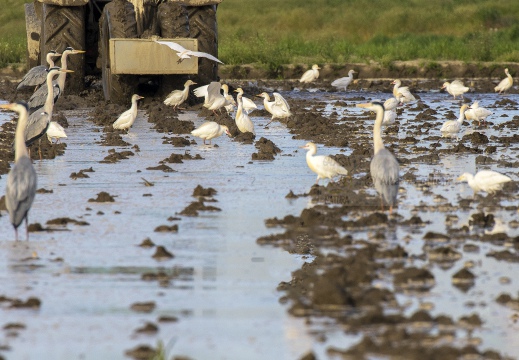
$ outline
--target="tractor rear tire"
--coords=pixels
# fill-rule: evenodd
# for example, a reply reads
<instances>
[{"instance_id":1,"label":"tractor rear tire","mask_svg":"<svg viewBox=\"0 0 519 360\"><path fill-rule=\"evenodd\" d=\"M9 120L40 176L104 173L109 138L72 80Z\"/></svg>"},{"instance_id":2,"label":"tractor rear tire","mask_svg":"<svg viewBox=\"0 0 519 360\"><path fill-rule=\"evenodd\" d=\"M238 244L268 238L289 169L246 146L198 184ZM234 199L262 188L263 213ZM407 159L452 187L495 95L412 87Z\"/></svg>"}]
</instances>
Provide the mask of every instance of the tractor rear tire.
<instances>
[{"instance_id":1,"label":"tractor rear tire","mask_svg":"<svg viewBox=\"0 0 519 360\"><path fill-rule=\"evenodd\" d=\"M114 38L137 38L137 28L134 8L133 5L125 0L115 0L105 5L103 12L99 21L99 52L101 59L102 83L105 100L120 104L129 104L131 96L136 90L138 85L138 77L133 75L120 75L112 74L110 66L109 39Z\"/></svg>"},{"instance_id":2,"label":"tractor rear tire","mask_svg":"<svg viewBox=\"0 0 519 360\"><path fill-rule=\"evenodd\" d=\"M187 7L189 16L190 33L190 37L198 39L198 51L206 52L218 58L218 34L216 13L217 5L206 5L208 6ZM198 76L195 76L194 81L200 84L206 84L212 81L218 81L218 67L216 62L205 58L199 57L198 60Z\"/></svg>"},{"instance_id":3,"label":"tractor rear tire","mask_svg":"<svg viewBox=\"0 0 519 360\"><path fill-rule=\"evenodd\" d=\"M85 50L85 6L76 6L72 7L43 4L42 19L42 28L40 42L40 55L43 61L50 50L63 51L69 46L77 50ZM72 94L77 94L84 89L84 74L85 68L84 55L77 54L67 58L67 69L75 71L67 75L67 93Z\"/></svg>"}]
</instances>

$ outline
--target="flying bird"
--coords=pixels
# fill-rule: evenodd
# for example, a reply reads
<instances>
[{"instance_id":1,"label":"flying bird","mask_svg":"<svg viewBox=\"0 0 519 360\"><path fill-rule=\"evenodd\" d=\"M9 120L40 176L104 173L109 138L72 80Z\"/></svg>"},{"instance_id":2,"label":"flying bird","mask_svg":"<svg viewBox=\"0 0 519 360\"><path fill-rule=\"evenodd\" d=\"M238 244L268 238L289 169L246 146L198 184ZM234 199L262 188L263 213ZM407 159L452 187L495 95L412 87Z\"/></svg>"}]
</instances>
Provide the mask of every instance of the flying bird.
<instances>
[{"instance_id":1,"label":"flying bird","mask_svg":"<svg viewBox=\"0 0 519 360\"><path fill-rule=\"evenodd\" d=\"M223 64L219 59L212 55L204 52L194 51L186 49L179 44L171 41L163 41L155 40L158 44L165 45L172 49L174 51L176 51L179 58L176 63L180 64L184 59L190 59L191 56L198 57L204 57L216 62Z\"/></svg>"},{"instance_id":2,"label":"flying bird","mask_svg":"<svg viewBox=\"0 0 519 360\"><path fill-rule=\"evenodd\" d=\"M313 142L308 142L308 143L300 147L301 148L308 150L306 154L306 161L308 166L311 170L317 174L316 184L318 184L319 180L328 178L330 181L335 177L339 175L347 175L348 171L332 158L328 156L322 155L315 155L317 151L317 147Z\"/></svg>"},{"instance_id":3,"label":"flying bird","mask_svg":"<svg viewBox=\"0 0 519 360\"><path fill-rule=\"evenodd\" d=\"M225 83L223 85L218 82L212 82L209 84L195 89L194 92L197 97L205 97L203 106L209 110L213 111L216 117L216 110L217 110L230 104L235 104L234 100L231 95L228 94L228 87ZM221 89L224 88L224 95L221 94Z\"/></svg>"},{"instance_id":4,"label":"flying bird","mask_svg":"<svg viewBox=\"0 0 519 360\"><path fill-rule=\"evenodd\" d=\"M24 219L25 220L26 230L26 239L29 240L28 225L28 213L35 197L37 184L37 176L28 153L25 143L24 132L26 127L28 116L28 105L24 102L0 105L0 108L16 111L19 115L19 119L17 125L15 133L15 162L8 175L6 186L5 204L8 211L11 223L14 227L16 240L18 240L18 228Z\"/></svg>"}]
</instances>

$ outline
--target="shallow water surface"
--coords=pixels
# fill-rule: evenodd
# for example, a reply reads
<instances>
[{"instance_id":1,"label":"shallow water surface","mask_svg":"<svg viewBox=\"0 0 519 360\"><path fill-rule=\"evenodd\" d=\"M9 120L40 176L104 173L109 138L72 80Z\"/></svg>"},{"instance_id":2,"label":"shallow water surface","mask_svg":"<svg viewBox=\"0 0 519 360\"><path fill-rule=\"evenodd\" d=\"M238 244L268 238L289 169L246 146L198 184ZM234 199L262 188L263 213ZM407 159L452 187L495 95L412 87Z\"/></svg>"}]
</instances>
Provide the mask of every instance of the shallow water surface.
<instances>
[{"instance_id":1,"label":"shallow water surface","mask_svg":"<svg viewBox=\"0 0 519 360\"><path fill-rule=\"evenodd\" d=\"M0 324L21 323L27 326L14 336L6 331L0 332L1 355L15 359L44 359L125 359L124 352L144 343L156 347L159 341L165 345L169 356L182 355L195 359L295 359L312 350L321 358L326 358L326 348L331 345L344 349L359 340L358 336L346 336L335 324L316 321L311 324L288 315L276 287L306 260L277 248L256 245L256 238L282 230L265 228L264 219L299 214L305 207L315 205L310 198L284 199L291 189L296 194L308 193L316 177L307 167L303 152L297 149L306 141L294 140L282 124L275 122L266 130L262 127L270 119L254 117L258 137L265 136L283 150L274 161L251 161L255 146L237 143L224 136L213 140L218 147L202 145L202 140L187 148L176 148L162 143L164 135L153 131L142 110L129 134L122 138L132 145L115 150L131 150L136 154L115 164L100 163L111 148L98 144L103 133L87 119L88 110L68 111L67 148L64 156L34 163L38 176L38 187L54 192L37 195L30 213L30 223L39 223L48 228L47 221L62 217L89 222L84 226L71 224L48 231L30 233L30 241L14 241L14 233L4 211L0 220L0 295L25 300L33 295L42 301L38 310L9 309L0 302ZM476 253L463 253L463 261L474 261L477 281L466 293L452 287L451 276L462 267L461 261L449 269L432 267L437 284L426 295L400 294L398 300L406 306L406 313L413 313L423 301L434 301L433 315L445 313L457 318L477 311L485 325L469 335L480 339L481 349L493 348L511 356L519 354L519 345L514 341L519 325L512 321L513 311L496 303L495 298L504 291L517 296L517 287L512 276L518 265L485 256L495 245L478 243L480 250ZM476 172L475 154L450 154L441 156L439 164L409 164L401 167L401 175L414 166L417 180L424 184L434 173L436 181L427 195L416 184L402 181L397 214L408 220L420 203L433 204L438 194L455 207L460 199L472 196L472 189L453 180L464 171ZM408 228L395 227L387 230L386 241L402 244L411 256L423 253L423 234L429 231L445 233L447 229L444 212L420 212L421 219L432 222L413 234ZM361 118L362 111L353 106L360 101L347 98L384 99L389 94L301 92L285 93L286 98L311 98L328 102L322 113L336 112ZM191 194L197 185L216 189L215 202L204 202L222 210L191 217L178 214L195 199ZM422 139L420 145L431 149L431 143L412 125L417 113L406 109L398 119L400 126L398 137L412 136ZM426 93L419 96L440 114L450 110L458 114L460 103L449 101L446 94ZM193 156L199 154L204 160L186 160L181 164L168 164L176 171L168 173L145 168L156 166L173 152L183 154L186 150ZM156 250L136 246L148 237L175 255L172 260L158 261L151 257ZM502 209L491 209L511 237L519 235L509 224L518 214ZM494 107L493 123L510 120L514 113ZM149 313L132 311L131 304L154 301L156 307ZM457 227L467 223L471 215L482 209L459 209ZM170 281L144 281L141 275L159 272L170 274ZM104 190L116 198L113 203L87 202ZM159 325L156 334L142 334L135 331L148 322ZM156 226L178 224L178 233L154 233ZM500 168L495 163L484 167L508 174L517 182L517 170ZM72 180L69 174L91 167L95 172L85 172L90 178ZM493 105L499 96L485 93L480 106ZM368 147L374 116L363 122ZM204 121L192 111L181 115L199 125ZM341 149L319 146L319 154L337 154ZM499 136L508 132L487 127L484 134ZM355 238L366 238L371 229L351 232ZM177 316L177 322L158 321L161 316ZM350 106L339 108L333 104L343 98ZM509 285L496 281L503 276L512 277ZM442 140L442 149L454 145L456 141ZM516 159L514 148L502 156ZM326 340L320 341L311 333L324 333ZM4 189L6 176L1 176L0 188ZM415 266L423 266L423 261L416 257ZM445 119L438 115L438 130ZM0 122L8 118L6 114L0 114ZM143 178L155 185L146 187Z\"/></svg>"}]
</instances>

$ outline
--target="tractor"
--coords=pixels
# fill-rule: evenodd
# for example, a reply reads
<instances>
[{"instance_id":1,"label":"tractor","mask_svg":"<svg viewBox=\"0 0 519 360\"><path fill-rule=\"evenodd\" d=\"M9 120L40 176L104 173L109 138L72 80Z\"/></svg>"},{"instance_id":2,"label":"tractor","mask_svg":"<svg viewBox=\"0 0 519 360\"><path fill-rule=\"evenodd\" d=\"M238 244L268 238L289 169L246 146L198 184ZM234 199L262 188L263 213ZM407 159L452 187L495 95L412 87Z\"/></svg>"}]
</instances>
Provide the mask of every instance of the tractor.
<instances>
[{"instance_id":1,"label":"tractor","mask_svg":"<svg viewBox=\"0 0 519 360\"><path fill-rule=\"evenodd\" d=\"M223 0L36 0L25 5L25 12L28 48L28 67L44 64L47 53L51 50L62 51L68 46L86 51L85 54L71 56L68 60L68 68L75 71L67 80L67 93L79 94L85 88L85 75L101 75L104 98L115 103L125 104L141 83L154 84L158 94L166 94L182 85L188 75L198 83L207 83L218 80L217 63L208 59L193 57L178 64L176 54L166 46L155 43L156 39L175 41L187 49L202 51L218 57L217 21L216 16L217 5Z\"/></svg>"}]
</instances>

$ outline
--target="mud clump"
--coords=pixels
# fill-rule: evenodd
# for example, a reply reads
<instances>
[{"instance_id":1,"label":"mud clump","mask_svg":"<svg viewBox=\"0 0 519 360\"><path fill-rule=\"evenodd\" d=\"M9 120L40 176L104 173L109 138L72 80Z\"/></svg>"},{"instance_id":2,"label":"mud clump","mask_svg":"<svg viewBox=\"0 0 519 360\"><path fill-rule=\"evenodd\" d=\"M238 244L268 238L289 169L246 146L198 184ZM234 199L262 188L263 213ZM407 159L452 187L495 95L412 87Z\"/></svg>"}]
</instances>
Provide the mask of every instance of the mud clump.
<instances>
[{"instance_id":1,"label":"mud clump","mask_svg":"<svg viewBox=\"0 0 519 360\"><path fill-rule=\"evenodd\" d=\"M145 169L148 170L157 170L169 173L174 172L176 172L177 171L168 166L164 164L163 164L153 167L149 167Z\"/></svg>"},{"instance_id":2,"label":"mud clump","mask_svg":"<svg viewBox=\"0 0 519 360\"><path fill-rule=\"evenodd\" d=\"M116 163L122 160L130 159L129 158L130 156L134 156L135 154L131 151L128 150L126 151L117 152L115 149L111 149L107 152L110 153L104 159L99 162L102 163Z\"/></svg>"},{"instance_id":3,"label":"mud clump","mask_svg":"<svg viewBox=\"0 0 519 360\"><path fill-rule=\"evenodd\" d=\"M469 219L469 224L479 226L483 228L489 228L494 226L495 224L494 215L492 214L488 214L486 215L483 213L472 214L470 221Z\"/></svg>"},{"instance_id":4,"label":"mud clump","mask_svg":"<svg viewBox=\"0 0 519 360\"><path fill-rule=\"evenodd\" d=\"M156 307L156 303L154 302L142 302L140 303L135 303L130 306L130 308L132 311L145 313L149 313L153 311Z\"/></svg>"},{"instance_id":5,"label":"mud clump","mask_svg":"<svg viewBox=\"0 0 519 360\"><path fill-rule=\"evenodd\" d=\"M93 199L94 198L89 199L88 202L100 202L98 203L107 202L114 202L115 200L113 196L106 192L101 192L97 194L97 198Z\"/></svg>"},{"instance_id":6,"label":"mud clump","mask_svg":"<svg viewBox=\"0 0 519 360\"><path fill-rule=\"evenodd\" d=\"M192 196L195 197L212 197L217 194L217 192L214 188L208 187L210 188L204 188L200 185L196 185L198 186L194 189Z\"/></svg>"},{"instance_id":7,"label":"mud clump","mask_svg":"<svg viewBox=\"0 0 519 360\"><path fill-rule=\"evenodd\" d=\"M205 205L203 201L201 200L199 201L193 202L180 212L180 215L189 216L199 216L198 212L201 211L221 211L221 209L217 207Z\"/></svg>"},{"instance_id":8,"label":"mud clump","mask_svg":"<svg viewBox=\"0 0 519 360\"><path fill-rule=\"evenodd\" d=\"M253 143L256 136L252 133L250 132L247 132L243 133L239 133L235 138L234 136L234 141L240 142L244 144L251 144Z\"/></svg>"},{"instance_id":9,"label":"mud clump","mask_svg":"<svg viewBox=\"0 0 519 360\"><path fill-rule=\"evenodd\" d=\"M30 297L25 301L18 299L13 299L9 307L12 308L21 309L25 308L36 309L41 307L41 300L35 297Z\"/></svg>"},{"instance_id":10,"label":"mud clump","mask_svg":"<svg viewBox=\"0 0 519 360\"><path fill-rule=\"evenodd\" d=\"M178 232L178 224L177 226L176 224L171 226L165 225L161 225L155 228L154 231L155 232Z\"/></svg>"},{"instance_id":11,"label":"mud clump","mask_svg":"<svg viewBox=\"0 0 519 360\"><path fill-rule=\"evenodd\" d=\"M164 139L163 144L169 144L174 146L175 147L184 147L189 146L192 144L191 143L188 139L181 137L173 137L169 138L165 138L165 141Z\"/></svg>"},{"instance_id":12,"label":"mud clump","mask_svg":"<svg viewBox=\"0 0 519 360\"><path fill-rule=\"evenodd\" d=\"M156 249L155 253L151 256L156 260L160 260L158 261L167 260L174 258L174 255L167 250L162 246L157 246Z\"/></svg>"},{"instance_id":13,"label":"mud clump","mask_svg":"<svg viewBox=\"0 0 519 360\"><path fill-rule=\"evenodd\" d=\"M48 225L52 225L65 226L69 224L71 224L81 226L85 226L90 225L88 222L84 221L80 221L73 219L65 217L61 218L58 218L49 220L45 223Z\"/></svg>"},{"instance_id":14,"label":"mud clump","mask_svg":"<svg viewBox=\"0 0 519 360\"><path fill-rule=\"evenodd\" d=\"M252 154L252 160L274 160L274 156L281 152L281 151L272 141L262 137L257 141L256 140L255 147L260 151Z\"/></svg>"}]
</instances>

